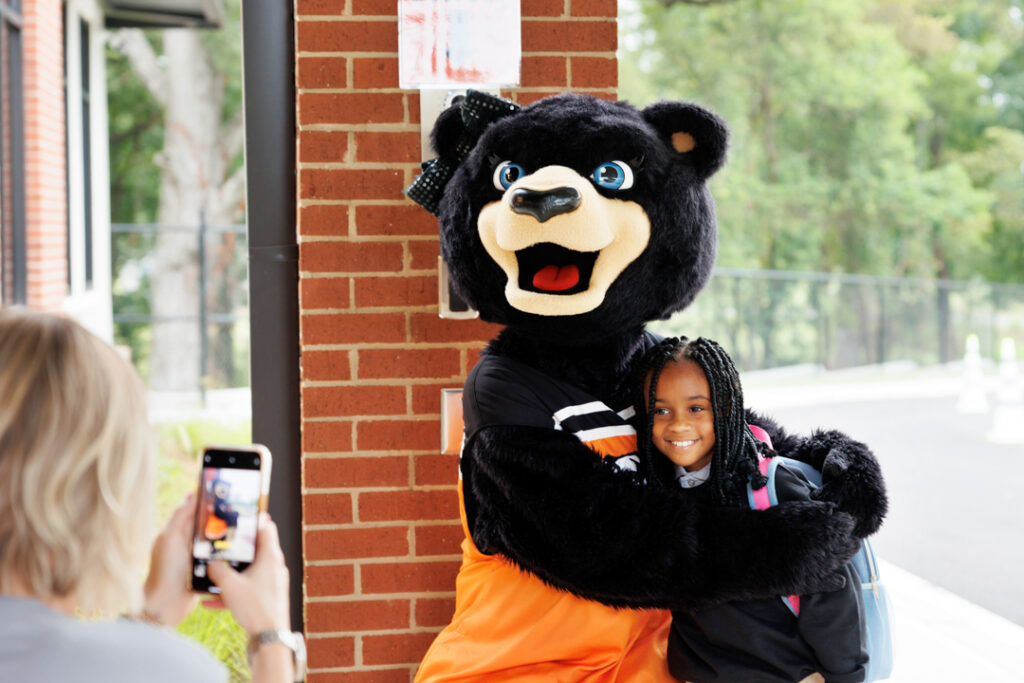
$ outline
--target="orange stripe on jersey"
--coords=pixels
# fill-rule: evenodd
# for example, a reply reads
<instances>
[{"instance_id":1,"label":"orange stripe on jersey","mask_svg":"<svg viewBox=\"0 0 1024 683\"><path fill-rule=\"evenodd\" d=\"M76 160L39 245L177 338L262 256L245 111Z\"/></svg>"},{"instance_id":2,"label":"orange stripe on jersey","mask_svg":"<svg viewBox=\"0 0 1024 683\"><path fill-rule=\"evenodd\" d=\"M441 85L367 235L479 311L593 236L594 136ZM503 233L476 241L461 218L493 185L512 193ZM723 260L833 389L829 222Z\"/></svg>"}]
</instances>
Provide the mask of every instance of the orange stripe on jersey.
<instances>
[{"instance_id":1,"label":"orange stripe on jersey","mask_svg":"<svg viewBox=\"0 0 1024 683\"><path fill-rule=\"evenodd\" d=\"M611 456L616 457L637 452L637 440L635 435L619 435L582 442L603 457L607 457Z\"/></svg>"},{"instance_id":2,"label":"orange stripe on jersey","mask_svg":"<svg viewBox=\"0 0 1024 683\"><path fill-rule=\"evenodd\" d=\"M227 521L212 514L211 514L208 517L204 532L207 539L212 540L221 538L226 534L227 526Z\"/></svg>"}]
</instances>

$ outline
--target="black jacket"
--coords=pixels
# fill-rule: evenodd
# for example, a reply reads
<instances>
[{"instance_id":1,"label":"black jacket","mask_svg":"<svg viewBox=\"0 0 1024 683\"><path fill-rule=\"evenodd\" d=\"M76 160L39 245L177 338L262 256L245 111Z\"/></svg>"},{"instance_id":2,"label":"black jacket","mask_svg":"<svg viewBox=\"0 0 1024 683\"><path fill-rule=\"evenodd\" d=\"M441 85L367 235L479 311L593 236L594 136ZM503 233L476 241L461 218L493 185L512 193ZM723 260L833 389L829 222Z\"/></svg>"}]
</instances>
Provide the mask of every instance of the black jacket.
<instances>
[{"instance_id":1,"label":"black jacket","mask_svg":"<svg viewBox=\"0 0 1024 683\"><path fill-rule=\"evenodd\" d=\"M840 570L847 580L844 587L833 592L801 595L799 617L794 616L779 597L730 603L692 612L674 611L668 656L670 671L676 678L693 683L786 683L799 681L816 672L822 674L828 683L858 683L864 680L866 662L863 607L857 574L849 563ZM802 475L780 464L776 471L776 490L780 502L807 500L812 489ZM694 495L702 495L700 489L694 489Z\"/></svg>"}]
</instances>

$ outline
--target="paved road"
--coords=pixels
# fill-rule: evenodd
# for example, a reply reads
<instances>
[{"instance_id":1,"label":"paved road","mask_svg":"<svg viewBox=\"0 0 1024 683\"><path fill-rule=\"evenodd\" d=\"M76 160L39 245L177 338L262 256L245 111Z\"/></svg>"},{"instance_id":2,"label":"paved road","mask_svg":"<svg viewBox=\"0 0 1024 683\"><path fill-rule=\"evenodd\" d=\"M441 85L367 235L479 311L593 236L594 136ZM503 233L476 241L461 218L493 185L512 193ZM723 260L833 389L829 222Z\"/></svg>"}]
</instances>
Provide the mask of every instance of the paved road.
<instances>
[{"instance_id":1,"label":"paved road","mask_svg":"<svg viewBox=\"0 0 1024 683\"><path fill-rule=\"evenodd\" d=\"M877 553L891 563L947 589L1018 624L1024 623L1024 444L995 444L985 439L993 424L993 414L965 415L955 411L961 383L948 377L922 379L917 376L901 380L816 381L810 386L772 387L754 379L747 388L747 404L771 414L791 431L804 433L816 427L839 428L872 446L881 461L890 494L890 514L874 542ZM994 404L997 395L994 390L988 394Z\"/></svg>"}]
</instances>

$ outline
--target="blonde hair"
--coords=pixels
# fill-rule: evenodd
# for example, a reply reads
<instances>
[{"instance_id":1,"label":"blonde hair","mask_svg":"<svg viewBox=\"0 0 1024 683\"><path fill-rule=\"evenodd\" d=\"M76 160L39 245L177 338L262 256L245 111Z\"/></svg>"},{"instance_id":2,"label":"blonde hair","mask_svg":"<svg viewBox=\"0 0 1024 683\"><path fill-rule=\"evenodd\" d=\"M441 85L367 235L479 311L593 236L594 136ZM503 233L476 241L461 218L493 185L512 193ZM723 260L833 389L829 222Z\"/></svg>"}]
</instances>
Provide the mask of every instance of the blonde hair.
<instances>
[{"instance_id":1,"label":"blonde hair","mask_svg":"<svg viewBox=\"0 0 1024 683\"><path fill-rule=\"evenodd\" d=\"M144 389L134 369L110 346L69 318L20 308L0 309L0 592L9 592L14 581L38 598L74 596L83 610L111 613L140 606L141 599L140 579L148 555L155 490L155 465L149 445Z\"/></svg>"}]
</instances>

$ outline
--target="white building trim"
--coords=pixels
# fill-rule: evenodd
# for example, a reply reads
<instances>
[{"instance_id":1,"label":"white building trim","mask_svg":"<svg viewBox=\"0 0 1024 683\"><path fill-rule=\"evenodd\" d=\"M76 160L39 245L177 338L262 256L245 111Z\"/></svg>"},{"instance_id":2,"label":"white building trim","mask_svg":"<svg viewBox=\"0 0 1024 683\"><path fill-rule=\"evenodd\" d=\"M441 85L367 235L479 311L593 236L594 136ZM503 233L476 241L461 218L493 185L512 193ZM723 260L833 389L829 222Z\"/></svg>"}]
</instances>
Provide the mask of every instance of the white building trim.
<instances>
[{"instance_id":1,"label":"white building trim","mask_svg":"<svg viewBox=\"0 0 1024 683\"><path fill-rule=\"evenodd\" d=\"M113 335L111 281L111 259L109 147L103 12L99 0L66 0L64 7L65 17L64 53L65 59L68 165L69 279L69 293L61 307L99 336L110 341ZM81 28L84 23L88 28L89 131L84 130ZM91 216L91 282L87 282L86 215L87 206ZM89 135L90 196L86 202L84 135Z\"/></svg>"}]
</instances>

